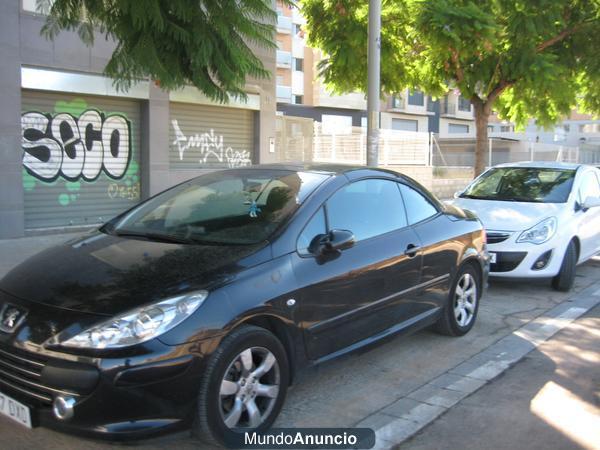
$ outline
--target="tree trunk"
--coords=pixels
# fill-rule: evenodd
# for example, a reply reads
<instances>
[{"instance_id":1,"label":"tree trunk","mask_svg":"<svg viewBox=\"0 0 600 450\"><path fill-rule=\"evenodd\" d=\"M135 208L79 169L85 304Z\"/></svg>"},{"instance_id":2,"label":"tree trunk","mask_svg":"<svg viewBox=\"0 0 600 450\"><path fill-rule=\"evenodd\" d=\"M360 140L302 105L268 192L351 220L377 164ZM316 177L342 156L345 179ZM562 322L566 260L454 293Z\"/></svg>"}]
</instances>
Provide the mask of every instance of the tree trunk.
<instances>
[{"instance_id":1,"label":"tree trunk","mask_svg":"<svg viewBox=\"0 0 600 450\"><path fill-rule=\"evenodd\" d=\"M488 122L491 111L489 104L477 98L476 100L472 101L474 108L476 128L475 166L474 169L476 177L484 171L488 163L489 146L488 137Z\"/></svg>"}]
</instances>

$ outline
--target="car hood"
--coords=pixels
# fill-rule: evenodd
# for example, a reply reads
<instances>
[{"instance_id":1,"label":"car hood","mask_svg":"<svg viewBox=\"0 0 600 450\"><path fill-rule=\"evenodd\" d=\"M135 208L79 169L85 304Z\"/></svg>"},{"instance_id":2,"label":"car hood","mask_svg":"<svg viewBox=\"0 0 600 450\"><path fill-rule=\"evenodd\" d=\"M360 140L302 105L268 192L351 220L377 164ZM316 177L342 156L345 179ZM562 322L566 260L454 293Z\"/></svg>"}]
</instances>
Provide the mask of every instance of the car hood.
<instances>
[{"instance_id":1,"label":"car hood","mask_svg":"<svg viewBox=\"0 0 600 450\"><path fill-rule=\"evenodd\" d=\"M109 235L96 231L39 253L12 270L0 282L0 290L20 299L77 312L111 316L148 303L199 289L210 289L231 279L240 271L270 259L270 246L264 244L248 246L193 245L157 242Z\"/></svg>"},{"instance_id":2,"label":"car hood","mask_svg":"<svg viewBox=\"0 0 600 450\"><path fill-rule=\"evenodd\" d=\"M537 203L529 202L514 202L504 201L482 200L462 198L457 198L451 204L474 212L479 218L486 229L491 230L514 231L521 231L530 228L546 218L553 216L559 216L565 208L566 204Z\"/></svg>"}]
</instances>

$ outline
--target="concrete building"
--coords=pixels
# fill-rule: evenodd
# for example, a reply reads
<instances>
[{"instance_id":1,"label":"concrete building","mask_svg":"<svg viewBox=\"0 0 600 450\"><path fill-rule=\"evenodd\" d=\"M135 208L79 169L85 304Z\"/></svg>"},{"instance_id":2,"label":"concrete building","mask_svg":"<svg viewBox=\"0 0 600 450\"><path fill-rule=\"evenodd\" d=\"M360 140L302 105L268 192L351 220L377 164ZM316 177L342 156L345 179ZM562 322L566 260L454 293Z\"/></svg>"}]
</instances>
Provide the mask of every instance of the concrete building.
<instances>
[{"instance_id":1,"label":"concrete building","mask_svg":"<svg viewBox=\"0 0 600 450\"><path fill-rule=\"evenodd\" d=\"M347 127L366 125L366 99L364 94L357 93L335 96L328 93L317 74L317 65L322 56L320 52L307 46L304 28L306 21L297 8L277 1L277 11L278 15L277 30L276 90L277 94L277 110L280 114L298 117L309 118L322 123L325 132L333 130L342 130Z\"/></svg>"},{"instance_id":2,"label":"concrete building","mask_svg":"<svg viewBox=\"0 0 600 450\"><path fill-rule=\"evenodd\" d=\"M499 119L495 114L490 120L488 127L490 137L499 137L551 144L570 146L583 146L587 145L596 146L600 146L600 118L594 118L593 115L581 113L575 110L553 127L546 129L537 125L534 119L530 120L524 131L516 131L514 123Z\"/></svg>"},{"instance_id":3,"label":"concrete building","mask_svg":"<svg viewBox=\"0 0 600 450\"><path fill-rule=\"evenodd\" d=\"M56 229L75 228L100 223L161 190L211 169L274 161L276 94L275 80L247 80L248 102L232 102L226 106L214 104L193 87L169 94L150 81L141 82L125 93L116 91L102 73L115 45L98 34L94 47L85 47L75 32L62 32L53 43L39 35L45 19L35 12L36 0L0 2L0 153L0 239ZM256 50L267 69L275 72L275 51Z\"/></svg>"}]
</instances>

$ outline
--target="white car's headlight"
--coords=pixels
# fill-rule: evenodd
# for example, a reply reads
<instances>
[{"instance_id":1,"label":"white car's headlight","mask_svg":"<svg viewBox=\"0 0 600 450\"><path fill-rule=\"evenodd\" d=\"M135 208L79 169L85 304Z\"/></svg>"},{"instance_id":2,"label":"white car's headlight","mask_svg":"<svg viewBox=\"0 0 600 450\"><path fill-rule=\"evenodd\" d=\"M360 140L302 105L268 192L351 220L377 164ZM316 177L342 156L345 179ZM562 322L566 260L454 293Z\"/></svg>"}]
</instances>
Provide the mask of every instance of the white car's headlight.
<instances>
[{"instance_id":1,"label":"white car's headlight","mask_svg":"<svg viewBox=\"0 0 600 450\"><path fill-rule=\"evenodd\" d=\"M78 348L103 349L125 347L145 342L162 334L176 326L196 311L208 296L208 291L199 291L191 294L170 298L159 302L134 309L92 327L68 339L58 342L62 346Z\"/></svg>"},{"instance_id":2,"label":"white car's headlight","mask_svg":"<svg viewBox=\"0 0 600 450\"><path fill-rule=\"evenodd\" d=\"M541 244L547 241L556 233L557 227L557 219L553 216L542 221L530 229L523 231L517 240L517 243L526 243Z\"/></svg>"}]
</instances>

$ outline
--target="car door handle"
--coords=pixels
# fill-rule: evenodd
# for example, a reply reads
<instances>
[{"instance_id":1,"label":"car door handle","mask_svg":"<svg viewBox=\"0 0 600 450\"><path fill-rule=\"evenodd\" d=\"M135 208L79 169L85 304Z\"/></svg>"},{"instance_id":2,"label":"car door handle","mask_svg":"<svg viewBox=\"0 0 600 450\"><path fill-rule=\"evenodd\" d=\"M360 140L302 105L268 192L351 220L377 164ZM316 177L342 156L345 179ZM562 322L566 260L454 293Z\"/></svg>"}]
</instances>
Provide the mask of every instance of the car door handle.
<instances>
[{"instance_id":1,"label":"car door handle","mask_svg":"<svg viewBox=\"0 0 600 450\"><path fill-rule=\"evenodd\" d=\"M406 249L405 251L405 255L406 255L410 258L411 258L415 257L420 249L421 248L413 244L409 244Z\"/></svg>"}]
</instances>

